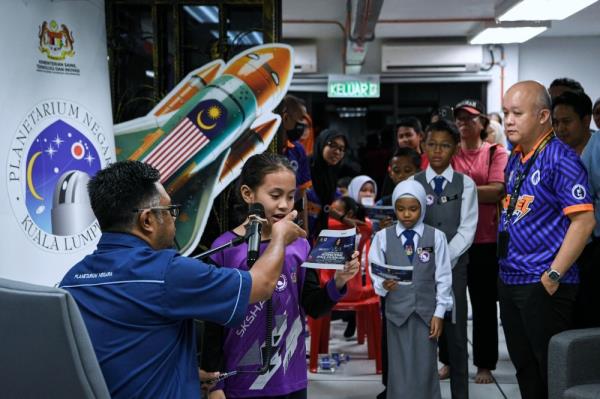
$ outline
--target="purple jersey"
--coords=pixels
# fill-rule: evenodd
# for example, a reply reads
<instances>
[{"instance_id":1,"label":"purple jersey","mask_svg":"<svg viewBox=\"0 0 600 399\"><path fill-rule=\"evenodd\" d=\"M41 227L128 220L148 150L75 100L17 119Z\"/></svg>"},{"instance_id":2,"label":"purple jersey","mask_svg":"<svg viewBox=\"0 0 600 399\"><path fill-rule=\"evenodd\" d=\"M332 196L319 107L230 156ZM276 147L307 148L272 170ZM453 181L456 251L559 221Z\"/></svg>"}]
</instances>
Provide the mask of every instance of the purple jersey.
<instances>
[{"instance_id":1,"label":"purple jersey","mask_svg":"<svg viewBox=\"0 0 600 399\"><path fill-rule=\"evenodd\" d=\"M294 168L296 176L296 185L298 190L303 190L309 188L312 184L308 158L302 145L297 141L293 143L288 141L284 154L288 159Z\"/></svg>"},{"instance_id":2,"label":"purple jersey","mask_svg":"<svg viewBox=\"0 0 600 399\"><path fill-rule=\"evenodd\" d=\"M281 275L272 296L273 312L273 348L269 371L262 375L255 373L240 373L227 379L216 388L223 388L227 398L257 397L285 395L307 387L306 359L304 314L300 307L301 289L304 279L305 269L300 266L308 256L310 247L306 239L298 239L286 248L284 264ZM262 367L261 351L265 345L266 331L266 300L249 306L241 324L226 330L223 352L225 361L224 371L254 371ZM245 243L212 256L213 261L220 265L244 270L248 269L246 263L248 247ZM213 242L213 247L221 245L237 236L231 232L226 232ZM268 243L262 241L260 251L264 251Z\"/></svg>"},{"instance_id":3,"label":"purple jersey","mask_svg":"<svg viewBox=\"0 0 600 399\"><path fill-rule=\"evenodd\" d=\"M569 214L582 211L594 211L588 188L587 173L578 155L569 147L558 139L553 137L537 155L522 185L514 212L510 220L506 221L506 211L515 182L516 176L523 171L534 150L543 142L542 138L530 153L524 156L520 151L519 145L515 149L515 154L510 158L506 169L507 183L507 195L504 201L499 227L501 231L506 229L509 233L510 237L507 257L499 260L501 278L505 284L527 284L539 282L541 274L549 268L563 242L567 230L570 224ZM578 283L578 269L574 264L560 280L564 283Z\"/></svg>"}]
</instances>

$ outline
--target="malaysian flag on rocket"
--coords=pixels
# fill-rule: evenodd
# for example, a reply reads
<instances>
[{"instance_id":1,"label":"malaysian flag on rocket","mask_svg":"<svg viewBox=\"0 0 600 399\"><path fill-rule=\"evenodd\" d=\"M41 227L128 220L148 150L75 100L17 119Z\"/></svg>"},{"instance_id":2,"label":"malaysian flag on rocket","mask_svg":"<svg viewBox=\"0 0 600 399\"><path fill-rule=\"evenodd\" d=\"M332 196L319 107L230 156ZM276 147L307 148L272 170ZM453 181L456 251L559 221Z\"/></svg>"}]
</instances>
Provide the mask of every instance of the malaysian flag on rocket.
<instances>
[{"instance_id":1,"label":"malaysian flag on rocket","mask_svg":"<svg viewBox=\"0 0 600 399\"><path fill-rule=\"evenodd\" d=\"M224 106L217 100L207 100L201 102L190 112L185 116L166 138L142 160L158 169L161 175L161 183L165 182L174 173L210 142L210 140L221 132L227 119L227 112Z\"/></svg>"}]
</instances>

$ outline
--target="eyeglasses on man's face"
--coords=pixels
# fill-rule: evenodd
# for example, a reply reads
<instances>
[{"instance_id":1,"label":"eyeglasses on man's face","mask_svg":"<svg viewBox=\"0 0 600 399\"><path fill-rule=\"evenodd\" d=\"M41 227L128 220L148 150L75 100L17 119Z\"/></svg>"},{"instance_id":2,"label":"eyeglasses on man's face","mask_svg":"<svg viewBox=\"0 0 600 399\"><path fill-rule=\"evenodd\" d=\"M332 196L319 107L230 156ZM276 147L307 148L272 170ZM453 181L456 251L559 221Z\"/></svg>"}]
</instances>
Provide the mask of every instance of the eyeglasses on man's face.
<instances>
[{"instance_id":1,"label":"eyeglasses on man's face","mask_svg":"<svg viewBox=\"0 0 600 399\"><path fill-rule=\"evenodd\" d=\"M133 209L133 212L140 212L145 210L158 211L168 211L170 215L174 218L176 218L179 216L180 212L181 205L178 204L176 205L158 206L145 208Z\"/></svg>"},{"instance_id":2,"label":"eyeglasses on man's face","mask_svg":"<svg viewBox=\"0 0 600 399\"><path fill-rule=\"evenodd\" d=\"M342 153L345 153L346 149L345 146L341 146L333 142L330 141L326 143L326 147L327 146L333 151L338 151Z\"/></svg>"}]
</instances>

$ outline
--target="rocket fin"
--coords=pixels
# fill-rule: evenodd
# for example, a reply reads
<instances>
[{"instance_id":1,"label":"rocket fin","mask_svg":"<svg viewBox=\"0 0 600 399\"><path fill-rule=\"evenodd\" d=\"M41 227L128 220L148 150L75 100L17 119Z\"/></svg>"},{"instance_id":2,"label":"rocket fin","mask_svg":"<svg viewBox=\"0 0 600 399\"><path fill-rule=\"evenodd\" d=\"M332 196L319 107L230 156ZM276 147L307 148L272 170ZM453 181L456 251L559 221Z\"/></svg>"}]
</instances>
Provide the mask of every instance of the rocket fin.
<instances>
[{"instance_id":1,"label":"rocket fin","mask_svg":"<svg viewBox=\"0 0 600 399\"><path fill-rule=\"evenodd\" d=\"M260 117L253 125L240 136L231 147L231 152L226 160L222 171L219 178L219 185L226 186L238 177L245 162L250 156L264 152L268 147L272 140L275 136L281 122L281 116L270 113Z\"/></svg>"},{"instance_id":2,"label":"rocket fin","mask_svg":"<svg viewBox=\"0 0 600 399\"><path fill-rule=\"evenodd\" d=\"M156 140L164 135L164 133L161 128L170 118L173 114L164 114L159 117L149 116L140 117L129 121L118 124L114 126L115 144L118 160L130 159L138 159L136 152L144 151L152 145Z\"/></svg>"},{"instance_id":3,"label":"rocket fin","mask_svg":"<svg viewBox=\"0 0 600 399\"><path fill-rule=\"evenodd\" d=\"M170 113L177 110L198 92L206 86L222 73L225 65L224 61L219 59L208 63L192 71L185 76L176 87L172 89L148 114L156 117L161 115Z\"/></svg>"}]
</instances>

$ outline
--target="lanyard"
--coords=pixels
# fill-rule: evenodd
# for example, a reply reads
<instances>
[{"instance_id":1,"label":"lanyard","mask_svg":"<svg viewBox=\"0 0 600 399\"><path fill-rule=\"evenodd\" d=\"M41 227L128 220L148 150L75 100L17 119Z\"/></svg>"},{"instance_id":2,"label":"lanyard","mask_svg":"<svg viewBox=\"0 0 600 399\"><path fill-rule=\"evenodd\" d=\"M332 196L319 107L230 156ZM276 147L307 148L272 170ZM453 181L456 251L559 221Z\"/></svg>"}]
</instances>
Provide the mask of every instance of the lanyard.
<instances>
[{"instance_id":1,"label":"lanyard","mask_svg":"<svg viewBox=\"0 0 600 399\"><path fill-rule=\"evenodd\" d=\"M530 170L539 154L545 147L555 136L554 131L543 140L537 148L532 156L527 162L524 168L518 168L522 170L520 170L515 178L515 182L512 193L509 193L510 197L509 204L506 211L506 215L504 223L504 230L506 230L506 227L511 219L515 209L523 182L525 181L528 175Z\"/></svg>"}]
</instances>

